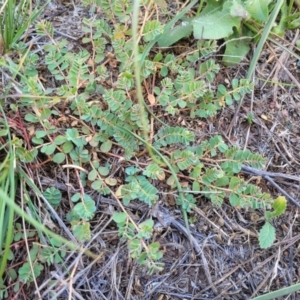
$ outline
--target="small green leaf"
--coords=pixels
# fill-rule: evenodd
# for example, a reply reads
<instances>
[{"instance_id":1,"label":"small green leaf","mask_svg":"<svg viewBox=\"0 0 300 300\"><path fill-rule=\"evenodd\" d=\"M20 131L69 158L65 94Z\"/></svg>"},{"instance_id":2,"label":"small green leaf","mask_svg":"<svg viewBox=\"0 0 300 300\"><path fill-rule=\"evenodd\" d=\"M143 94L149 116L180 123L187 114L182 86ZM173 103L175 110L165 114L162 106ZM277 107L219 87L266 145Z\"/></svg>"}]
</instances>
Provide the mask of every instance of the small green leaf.
<instances>
[{"instance_id":1,"label":"small green leaf","mask_svg":"<svg viewBox=\"0 0 300 300\"><path fill-rule=\"evenodd\" d=\"M46 136L47 134L47 132L45 131L36 131L36 137L38 138L42 138Z\"/></svg>"},{"instance_id":2,"label":"small green leaf","mask_svg":"<svg viewBox=\"0 0 300 300\"><path fill-rule=\"evenodd\" d=\"M106 167L100 166L98 169L98 173L99 171L100 175L105 176L109 175L110 169Z\"/></svg>"},{"instance_id":3,"label":"small green leaf","mask_svg":"<svg viewBox=\"0 0 300 300\"><path fill-rule=\"evenodd\" d=\"M201 188L199 182L195 181L193 181L192 187L192 191L193 191L197 192L201 190Z\"/></svg>"},{"instance_id":4,"label":"small green leaf","mask_svg":"<svg viewBox=\"0 0 300 300\"><path fill-rule=\"evenodd\" d=\"M58 164L60 164L66 159L66 155L63 153L56 153L53 157L53 162L54 162Z\"/></svg>"},{"instance_id":5,"label":"small green leaf","mask_svg":"<svg viewBox=\"0 0 300 300\"><path fill-rule=\"evenodd\" d=\"M157 53L153 59L154 62L158 62L162 60L163 56L160 52L158 53Z\"/></svg>"},{"instance_id":6,"label":"small green leaf","mask_svg":"<svg viewBox=\"0 0 300 300\"><path fill-rule=\"evenodd\" d=\"M106 178L105 181L105 183L110 186L116 186L117 184L117 179L109 177L110 178Z\"/></svg>"},{"instance_id":7,"label":"small green leaf","mask_svg":"<svg viewBox=\"0 0 300 300\"><path fill-rule=\"evenodd\" d=\"M88 175L88 180L93 181L96 179L98 174L96 170L94 170L94 169L90 171Z\"/></svg>"},{"instance_id":8,"label":"small green leaf","mask_svg":"<svg viewBox=\"0 0 300 300\"><path fill-rule=\"evenodd\" d=\"M100 148L101 151L106 153L110 151L112 147L112 142L109 140L108 140L102 144Z\"/></svg>"},{"instance_id":9,"label":"small green leaf","mask_svg":"<svg viewBox=\"0 0 300 300\"><path fill-rule=\"evenodd\" d=\"M268 222L266 222L264 226L262 228L259 233L259 239L260 247L263 249L269 248L274 243L276 236L275 232L275 228Z\"/></svg>"},{"instance_id":10,"label":"small green leaf","mask_svg":"<svg viewBox=\"0 0 300 300\"><path fill-rule=\"evenodd\" d=\"M58 135L58 137L57 135L54 141L54 142L56 145L60 145L66 142L67 141L66 137L62 135Z\"/></svg>"},{"instance_id":11,"label":"small green leaf","mask_svg":"<svg viewBox=\"0 0 300 300\"><path fill-rule=\"evenodd\" d=\"M32 141L33 143L39 145L43 144L44 143L43 139L34 137L33 136Z\"/></svg>"},{"instance_id":12,"label":"small green leaf","mask_svg":"<svg viewBox=\"0 0 300 300\"><path fill-rule=\"evenodd\" d=\"M81 194L79 193L74 194L71 198L72 203L73 202L77 202L81 197Z\"/></svg>"},{"instance_id":13,"label":"small green leaf","mask_svg":"<svg viewBox=\"0 0 300 300\"><path fill-rule=\"evenodd\" d=\"M25 120L28 122L35 123L39 122L39 120L35 115L31 114L26 114L25 116Z\"/></svg>"},{"instance_id":14,"label":"small green leaf","mask_svg":"<svg viewBox=\"0 0 300 300\"><path fill-rule=\"evenodd\" d=\"M103 181L101 180L97 180L93 182L91 186L93 189L99 191L103 189Z\"/></svg>"},{"instance_id":15,"label":"small green leaf","mask_svg":"<svg viewBox=\"0 0 300 300\"><path fill-rule=\"evenodd\" d=\"M47 155L52 155L54 152L56 148L56 145L55 144L51 144L49 145L45 145L41 148L41 152L46 154Z\"/></svg>"},{"instance_id":16,"label":"small green leaf","mask_svg":"<svg viewBox=\"0 0 300 300\"><path fill-rule=\"evenodd\" d=\"M173 186L175 183L175 178L171 175L167 180L167 182L166 182L169 186Z\"/></svg>"},{"instance_id":17,"label":"small green leaf","mask_svg":"<svg viewBox=\"0 0 300 300\"><path fill-rule=\"evenodd\" d=\"M6 136L8 133L9 132L8 129L3 129L1 130L0 131L0 136Z\"/></svg>"},{"instance_id":18,"label":"small green leaf","mask_svg":"<svg viewBox=\"0 0 300 300\"><path fill-rule=\"evenodd\" d=\"M9 269L8 272L8 276L9 276L11 280L15 281L16 280L18 276L16 271L14 270L16 269Z\"/></svg>"},{"instance_id":19,"label":"small green leaf","mask_svg":"<svg viewBox=\"0 0 300 300\"><path fill-rule=\"evenodd\" d=\"M169 70L167 66L163 66L160 71L160 75L163 77L167 76L169 72Z\"/></svg>"},{"instance_id":20,"label":"small green leaf","mask_svg":"<svg viewBox=\"0 0 300 300\"><path fill-rule=\"evenodd\" d=\"M123 212L117 212L113 214L112 219L117 223L123 223L125 222L127 218L127 214Z\"/></svg>"},{"instance_id":21,"label":"small green leaf","mask_svg":"<svg viewBox=\"0 0 300 300\"><path fill-rule=\"evenodd\" d=\"M232 206L236 207L240 205L240 198L237 194L231 193L229 197L230 203Z\"/></svg>"},{"instance_id":22,"label":"small green leaf","mask_svg":"<svg viewBox=\"0 0 300 300\"><path fill-rule=\"evenodd\" d=\"M273 213L272 213L274 217L276 217L282 214L286 209L287 205L287 201L285 197L284 196L280 196L276 198L273 204L273 209L274 209Z\"/></svg>"},{"instance_id":23,"label":"small green leaf","mask_svg":"<svg viewBox=\"0 0 300 300\"><path fill-rule=\"evenodd\" d=\"M64 143L62 147L63 150L65 154L67 154L71 152L73 150L74 146L72 142L70 141L68 141Z\"/></svg>"}]
</instances>

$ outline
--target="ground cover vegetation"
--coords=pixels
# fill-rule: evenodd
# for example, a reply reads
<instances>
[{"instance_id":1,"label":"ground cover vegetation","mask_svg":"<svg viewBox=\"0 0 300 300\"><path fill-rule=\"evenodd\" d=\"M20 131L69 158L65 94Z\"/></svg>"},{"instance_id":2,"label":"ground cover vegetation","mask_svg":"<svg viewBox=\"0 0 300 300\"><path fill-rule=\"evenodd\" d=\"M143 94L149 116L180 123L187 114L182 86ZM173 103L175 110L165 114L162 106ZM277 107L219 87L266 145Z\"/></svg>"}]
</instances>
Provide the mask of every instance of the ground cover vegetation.
<instances>
[{"instance_id":1,"label":"ground cover vegetation","mask_svg":"<svg viewBox=\"0 0 300 300\"><path fill-rule=\"evenodd\" d=\"M139 270L152 276L163 274L168 266L164 261L165 247L160 241L166 226L171 223L186 237L186 250L204 259L201 244L192 230L198 224L200 202L218 211L226 207L238 213L260 214L257 234L251 234L251 230L244 230L251 238L251 242L265 252L275 243L278 218L287 213L287 199L299 206L293 198L282 189L275 192L244 174L258 175L272 183L272 173L260 171L269 164L268 156L233 143L223 131L209 132L210 124L219 124L222 111L235 106L235 113L226 129L232 129L244 100L253 98L255 87L255 69L267 44L299 27L300 16L298 3L293 1L255 1L251 0L193 1L176 6L181 10L169 11L173 4L163 1L85 1L71 5L74 20L79 18L79 37L75 38L58 30L47 14L51 15L50 3L34 3L24 0L19 3L9 0L4 2L0 12L1 38L0 49L3 54L0 61L3 82L1 98L1 162L0 218L3 229L1 235L0 299L25 299L29 287L35 286L37 298L49 297L55 299L65 292L77 298L86 297L71 286L84 274L79 271L75 277L73 273L79 265L87 271L103 259L105 251L93 245L106 228L115 234L113 238L128 255L127 260ZM60 266L69 282L63 289L58 287L58 278L41 283L53 266ZM271 299L300 289L292 280L289 288L256 299ZM241 118L250 131L256 123L255 112L251 109ZM245 72L236 74L226 81L221 79L225 68L235 70L242 64ZM117 295L97 290L103 299L130 299L127 294ZM22 245L26 246L27 256L18 263L18 250ZM282 46L295 59L299 58L297 52ZM184 221L184 226L173 217L170 208ZM131 299L159 299L143 295ZM254 295L265 291L256 290L250 293ZM103 203L108 207L104 210L99 209ZM196 293L189 298L197 299Z\"/></svg>"}]
</instances>

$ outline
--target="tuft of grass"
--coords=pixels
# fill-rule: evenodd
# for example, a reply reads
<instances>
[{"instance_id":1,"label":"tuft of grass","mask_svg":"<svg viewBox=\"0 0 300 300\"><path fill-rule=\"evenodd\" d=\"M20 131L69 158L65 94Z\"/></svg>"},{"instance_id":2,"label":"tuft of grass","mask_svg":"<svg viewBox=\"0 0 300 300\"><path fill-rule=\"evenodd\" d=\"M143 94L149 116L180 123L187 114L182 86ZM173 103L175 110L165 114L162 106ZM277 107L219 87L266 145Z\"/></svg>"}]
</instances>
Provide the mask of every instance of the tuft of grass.
<instances>
[{"instance_id":1,"label":"tuft of grass","mask_svg":"<svg viewBox=\"0 0 300 300\"><path fill-rule=\"evenodd\" d=\"M13 46L29 28L31 23L35 21L49 2L47 2L44 6L40 7L40 1L35 2L35 9L32 8L32 0L23 0L19 1L15 0L5 0L0 10L0 41L1 39L0 51L5 53L12 49Z\"/></svg>"},{"instance_id":2,"label":"tuft of grass","mask_svg":"<svg viewBox=\"0 0 300 300\"><path fill-rule=\"evenodd\" d=\"M5 152L5 157L0 165L0 191L4 194L13 202L15 198L16 184L16 180L14 170L15 161L15 157L8 125L7 120L3 111L2 106L0 106L0 111L3 117L0 120L1 123L0 136L7 136L7 142L3 144L0 148L1 154ZM14 209L9 206L3 199L0 203L0 249L1 253L0 258L0 283L2 280L2 278L5 271L9 254L11 244L13 236L13 231Z\"/></svg>"}]
</instances>

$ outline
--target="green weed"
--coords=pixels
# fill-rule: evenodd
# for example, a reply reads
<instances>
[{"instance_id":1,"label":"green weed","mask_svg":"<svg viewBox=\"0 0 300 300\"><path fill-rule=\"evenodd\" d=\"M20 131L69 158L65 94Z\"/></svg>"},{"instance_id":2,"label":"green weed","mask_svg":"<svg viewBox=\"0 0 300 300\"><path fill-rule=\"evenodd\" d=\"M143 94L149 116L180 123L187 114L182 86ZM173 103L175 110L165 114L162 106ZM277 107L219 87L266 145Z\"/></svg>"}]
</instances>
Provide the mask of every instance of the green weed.
<instances>
[{"instance_id":1,"label":"green weed","mask_svg":"<svg viewBox=\"0 0 300 300\"><path fill-rule=\"evenodd\" d=\"M275 239L275 229L272 224L272 220L282 214L286 207L286 200L280 197L275 200L256 186L244 180L240 175L243 163L261 169L267 161L259 155L227 145L219 134L198 143L194 131L178 124L168 125L164 120L182 115L186 118L208 120L213 117L225 106L238 102L253 90L253 83L248 79L234 79L226 86L222 84L212 87L214 80L220 69L220 64L209 55L217 51L216 39L223 38L228 39L224 63L229 64L228 57L240 57L233 62L239 62L246 52L233 54L232 34L237 37L246 36L242 24L249 18L262 22L269 19L269 3L259 4L263 14L259 15L237 1L210 1L193 21L184 19L184 13L198 1L192 1L189 6L166 24L158 20L145 19L142 28L138 27L138 9L152 10L152 6L146 0L134 5L128 1L110 1L100 0L95 3L88 3L91 9L100 8L107 18L83 20L83 31L85 35L81 42L91 47L91 51L83 50L76 53L69 51L67 40L54 41L54 28L48 21L41 21L35 25L37 34L48 38L49 43L44 46L45 68L55 83L53 87L45 87L39 77L39 70L35 68L38 57L21 43L15 47L23 61L18 63L6 57L1 59L0 65L19 78L19 102L10 106L17 113L21 106L26 112L24 119L27 125L32 125L35 129L28 149L19 138L14 139L15 158L18 162L29 163L34 162L38 156L72 170L79 186L79 192L74 193L71 198L73 205L66 217L78 242L83 243L91 239L90 223L96 212L96 201L86 192L89 188L102 195L112 195L120 204L121 211L114 214L112 218L117 225L120 238L127 242L131 256L139 263L147 267L150 273L162 270L160 244L156 241L152 242L154 222L151 218L136 223L126 211L126 207L132 200L139 200L152 207L160 198L159 184L166 181L170 193L177 193L176 202L181 208L188 228L187 214L193 211L199 196L208 198L217 208L227 201L233 206L244 209L260 209L264 211L266 223L260 231L259 242L262 248L270 247ZM37 264L33 266L35 277L41 272L41 263L50 262L60 258L55 256L65 241L54 235L36 220L24 215L25 219L41 231L62 243L49 249L34 248L36 254L31 260ZM183 57L158 49L154 56L150 51L156 41L161 47L170 45L188 35L193 31L197 40L197 50ZM34 187L36 194L45 198L54 210L60 205L62 196L57 188L48 188L41 192ZM125 162L121 176L116 176L110 161L100 158L113 154ZM206 24L222 17L224 32L215 37ZM34 279L25 275L30 266L26 263L19 271L20 281L29 282ZM147 163L131 162L145 149L151 159ZM22 210L10 203L10 198L6 195L4 203L22 215ZM60 126L61 116L73 122L66 126ZM183 23L180 27L171 27L182 17ZM66 116L60 107L68 108L70 114ZM31 187L28 177L21 173ZM132 15L134 27L130 28ZM105 50L111 45L111 52ZM199 68L193 65L199 61ZM166 29L172 29L171 35Z\"/></svg>"}]
</instances>

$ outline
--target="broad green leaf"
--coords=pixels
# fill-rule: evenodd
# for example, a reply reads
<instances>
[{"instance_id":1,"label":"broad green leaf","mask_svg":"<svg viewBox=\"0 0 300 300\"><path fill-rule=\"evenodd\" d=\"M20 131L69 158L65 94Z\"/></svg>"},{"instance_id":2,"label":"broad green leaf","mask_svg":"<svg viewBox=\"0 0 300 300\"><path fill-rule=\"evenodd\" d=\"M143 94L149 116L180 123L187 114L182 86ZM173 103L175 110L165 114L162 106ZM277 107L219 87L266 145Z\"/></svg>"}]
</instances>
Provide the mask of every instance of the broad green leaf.
<instances>
[{"instance_id":1,"label":"broad green leaf","mask_svg":"<svg viewBox=\"0 0 300 300\"><path fill-rule=\"evenodd\" d=\"M28 256L27 259L28 261L30 256L30 258L31 262L32 261L36 260L38 251L39 251L39 247L35 244L34 243L32 247L29 252L29 258Z\"/></svg>"},{"instance_id":2,"label":"broad green leaf","mask_svg":"<svg viewBox=\"0 0 300 300\"><path fill-rule=\"evenodd\" d=\"M239 39L235 36L231 36L229 41L226 44L225 52L223 56L222 61L226 66L233 66L239 64L250 50L250 42L249 40L245 40L243 35L243 39Z\"/></svg>"},{"instance_id":3,"label":"broad green leaf","mask_svg":"<svg viewBox=\"0 0 300 300\"><path fill-rule=\"evenodd\" d=\"M193 170L190 174L191 177L195 179L199 177L201 173L202 169L204 165L201 163L197 164L193 169Z\"/></svg>"},{"instance_id":4,"label":"broad green leaf","mask_svg":"<svg viewBox=\"0 0 300 300\"><path fill-rule=\"evenodd\" d=\"M194 36L197 39L219 39L227 37L233 33L233 27L239 28L240 24L240 17L233 17L230 12L230 7L231 3L228 0L228 5L225 3L222 11L218 11L214 12L204 15L200 15L199 17L195 18L193 22Z\"/></svg>"},{"instance_id":5,"label":"broad green leaf","mask_svg":"<svg viewBox=\"0 0 300 300\"><path fill-rule=\"evenodd\" d=\"M238 1L232 1L232 4L230 9L230 13L232 17L240 17L242 19L247 19L249 18L249 14L245 7Z\"/></svg>"},{"instance_id":6,"label":"broad green leaf","mask_svg":"<svg viewBox=\"0 0 300 300\"><path fill-rule=\"evenodd\" d=\"M159 47L168 47L172 45L181 39L185 37L187 37L191 35L193 31L193 27L191 23L192 22L183 21L180 25L176 26L170 30L167 31L162 34L159 38L158 43Z\"/></svg>"},{"instance_id":7,"label":"broad green leaf","mask_svg":"<svg viewBox=\"0 0 300 300\"><path fill-rule=\"evenodd\" d=\"M160 75L163 77L167 76L169 71L168 67L167 66L163 66L160 71Z\"/></svg>"},{"instance_id":8,"label":"broad green leaf","mask_svg":"<svg viewBox=\"0 0 300 300\"><path fill-rule=\"evenodd\" d=\"M28 122L35 123L39 122L39 120L35 115L31 114L26 114L25 116L25 120Z\"/></svg>"},{"instance_id":9,"label":"broad green leaf","mask_svg":"<svg viewBox=\"0 0 300 300\"><path fill-rule=\"evenodd\" d=\"M259 233L259 239L260 247L263 249L269 248L274 243L276 236L275 232L275 228L268 222L266 222L262 228Z\"/></svg>"},{"instance_id":10,"label":"broad green leaf","mask_svg":"<svg viewBox=\"0 0 300 300\"><path fill-rule=\"evenodd\" d=\"M250 13L251 17L257 21L263 22L267 21L267 20L269 16L269 12L268 5L270 4L271 0L263 0L265 1L257 0L247 0L245 4L245 6L248 12Z\"/></svg>"},{"instance_id":11,"label":"broad green leaf","mask_svg":"<svg viewBox=\"0 0 300 300\"><path fill-rule=\"evenodd\" d=\"M162 60L163 56L161 53L157 53L153 59L154 62L158 62Z\"/></svg>"}]
</instances>

